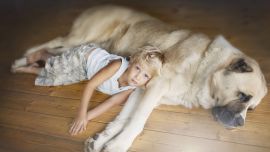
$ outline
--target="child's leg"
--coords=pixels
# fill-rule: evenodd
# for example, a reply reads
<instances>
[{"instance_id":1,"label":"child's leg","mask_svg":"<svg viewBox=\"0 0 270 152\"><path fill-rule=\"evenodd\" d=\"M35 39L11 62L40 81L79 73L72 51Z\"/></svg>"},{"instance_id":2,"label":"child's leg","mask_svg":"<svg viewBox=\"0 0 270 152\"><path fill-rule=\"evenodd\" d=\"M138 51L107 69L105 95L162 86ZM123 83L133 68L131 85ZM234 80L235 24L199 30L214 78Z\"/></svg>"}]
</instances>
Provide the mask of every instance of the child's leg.
<instances>
[{"instance_id":1,"label":"child's leg","mask_svg":"<svg viewBox=\"0 0 270 152\"><path fill-rule=\"evenodd\" d=\"M33 53L29 53L25 55L26 56L16 60L15 61L12 65L11 68L11 72L15 73L16 71L20 71L16 69L20 67L24 67L26 66L37 62L38 63L40 67L44 66L46 61L49 57L53 56L55 54L50 53L45 49L40 49L42 50L33 51Z\"/></svg>"},{"instance_id":2,"label":"child's leg","mask_svg":"<svg viewBox=\"0 0 270 152\"><path fill-rule=\"evenodd\" d=\"M43 68L37 67L39 66L35 63L33 64L28 66L22 67L20 67L14 70L13 72L16 73L27 73L34 74L38 75L41 71Z\"/></svg>"},{"instance_id":3,"label":"child's leg","mask_svg":"<svg viewBox=\"0 0 270 152\"><path fill-rule=\"evenodd\" d=\"M50 53L45 49L43 49L32 53L28 55L27 55L26 59L27 57L27 64L32 64L36 62L42 60L40 61L45 61L50 57L54 55Z\"/></svg>"}]
</instances>

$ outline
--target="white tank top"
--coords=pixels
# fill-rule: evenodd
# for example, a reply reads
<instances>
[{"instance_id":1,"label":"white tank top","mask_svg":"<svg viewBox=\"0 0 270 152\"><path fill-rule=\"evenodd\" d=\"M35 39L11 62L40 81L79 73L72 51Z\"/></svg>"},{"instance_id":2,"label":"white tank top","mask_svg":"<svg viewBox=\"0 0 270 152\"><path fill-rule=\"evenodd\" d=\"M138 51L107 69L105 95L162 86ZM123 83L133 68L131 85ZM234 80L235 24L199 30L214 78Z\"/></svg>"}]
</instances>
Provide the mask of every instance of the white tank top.
<instances>
[{"instance_id":1,"label":"white tank top","mask_svg":"<svg viewBox=\"0 0 270 152\"><path fill-rule=\"evenodd\" d=\"M113 60L120 59L121 59L122 63L120 67L116 73L110 78L97 87L97 90L107 94L112 95L129 89L133 89L136 87L129 86L119 87L119 85L118 80L128 67L129 62L124 58L123 57L108 53L106 50L99 48L97 48L93 50L88 57L87 62L87 75L88 79L89 79L100 70Z\"/></svg>"}]
</instances>

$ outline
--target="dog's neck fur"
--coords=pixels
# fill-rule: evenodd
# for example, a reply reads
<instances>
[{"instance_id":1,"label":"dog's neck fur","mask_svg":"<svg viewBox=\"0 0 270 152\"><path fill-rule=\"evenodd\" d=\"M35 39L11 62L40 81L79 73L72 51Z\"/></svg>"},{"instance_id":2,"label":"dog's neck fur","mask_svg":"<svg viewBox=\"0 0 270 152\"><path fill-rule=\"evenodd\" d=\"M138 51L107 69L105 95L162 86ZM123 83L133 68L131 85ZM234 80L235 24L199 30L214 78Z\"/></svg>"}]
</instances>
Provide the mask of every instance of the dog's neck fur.
<instances>
[{"instance_id":1,"label":"dog's neck fur","mask_svg":"<svg viewBox=\"0 0 270 152\"><path fill-rule=\"evenodd\" d=\"M233 54L232 51L234 52L238 52L235 48L230 45L222 36L217 36L204 52L204 56L202 58L200 62L197 70L194 76L193 83L189 91L190 93L185 100L192 102L194 106L198 106L200 105L207 109L215 106L216 102L211 96L211 82L213 74L220 68L221 68L222 63L226 62L231 55Z\"/></svg>"}]
</instances>

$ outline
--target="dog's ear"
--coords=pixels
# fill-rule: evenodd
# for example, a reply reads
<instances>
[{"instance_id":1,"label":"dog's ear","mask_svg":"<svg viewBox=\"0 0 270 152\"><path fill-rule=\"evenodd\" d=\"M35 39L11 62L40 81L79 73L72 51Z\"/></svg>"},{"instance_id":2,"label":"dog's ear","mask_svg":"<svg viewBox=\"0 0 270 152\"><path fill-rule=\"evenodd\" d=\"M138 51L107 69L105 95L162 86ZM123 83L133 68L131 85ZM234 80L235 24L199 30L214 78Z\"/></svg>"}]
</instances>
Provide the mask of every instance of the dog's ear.
<instances>
[{"instance_id":1,"label":"dog's ear","mask_svg":"<svg viewBox=\"0 0 270 152\"><path fill-rule=\"evenodd\" d=\"M252 72L253 70L245 61L243 58L241 58L233 60L231 64L229 65L228 70L229 71L240 73L248 72Z\"/></svg>"}]
</instances>

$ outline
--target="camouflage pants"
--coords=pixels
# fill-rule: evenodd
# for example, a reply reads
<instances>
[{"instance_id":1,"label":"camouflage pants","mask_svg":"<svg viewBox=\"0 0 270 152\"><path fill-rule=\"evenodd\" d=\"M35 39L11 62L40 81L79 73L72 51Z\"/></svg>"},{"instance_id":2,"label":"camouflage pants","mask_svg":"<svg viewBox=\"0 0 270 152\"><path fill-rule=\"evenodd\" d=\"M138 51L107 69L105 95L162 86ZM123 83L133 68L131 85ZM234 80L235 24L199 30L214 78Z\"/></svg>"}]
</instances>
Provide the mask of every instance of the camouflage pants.
<instances>
[{"instance_id":1,"label":"camouflage pants","mask_svg":"<svg viewBox=\"0 0 270 152\"><path fill-rule=\"evenodd\" d=\"M35 85L42 86L50 86L67 85L79 82L88 79L87 76L86 65L87 67L87 59L85 58L86 54L90 52L97 45L93 44L84 44L86 45L82 45L75 47L69 49L60 55L51 57L46 61L45 68L42 69L39 75L36 79L35 81Z\"/></svg>"}]
</instances>

